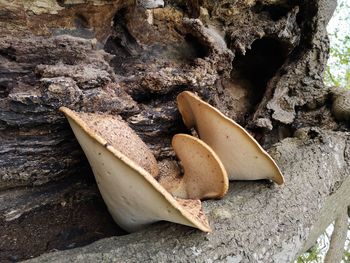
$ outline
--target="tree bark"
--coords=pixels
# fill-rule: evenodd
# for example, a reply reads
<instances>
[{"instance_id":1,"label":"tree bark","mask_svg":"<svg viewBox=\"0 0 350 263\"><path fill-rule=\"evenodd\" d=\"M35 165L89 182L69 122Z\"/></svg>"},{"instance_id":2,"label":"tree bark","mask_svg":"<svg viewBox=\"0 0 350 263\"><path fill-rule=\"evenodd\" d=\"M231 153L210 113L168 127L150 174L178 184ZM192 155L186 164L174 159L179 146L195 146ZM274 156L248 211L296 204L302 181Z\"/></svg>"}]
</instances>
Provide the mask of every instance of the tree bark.
<instances>
[{"instance_id":1,"label":"tree bark","mask_svg":"<svg viewBox=\"0 0 350 263\"><path fill-rule=\"evenodd\" d=\"M349 170L349 160L345 161L344 155L350 154L350 135L335 132L319 133L313 139L307 134L312 134L311 130L306 130L294 138L287 138L273 147L271 152L281 166L286 178L286 185L282 187L260 182L231 182L229 193L223 200L217 201L213 200L204 202L204 207L214 232L208 235L186 227L165 223L159 223L144 231L120 237L115 237L102 240L86 247L42 256L29 262L102 262L115 260L117 262L229 262L292 262L302 250L303 246L313 231L320 231L313 226L321 214L322 208L327 206L327 200L331 194L339 193L337 201L331 199L333 205L331 210L321 218L332 222L338 214L332 213L350 202L348 191L350 185Z\"/></svg>"},{"instance_id":2,"label":"tree bark","mask_svg":"<svg viewBox=\"0 0 350 263\"><path fill-rule=\"evenodd\" d=\"M340 93L324 86L322 79L328 52L328 40L325 27L334 9L334 1L317 0L309 1L189 1L173 0L165 1L164 7L153 8L159 1L55 1L0 2L0 153L0 261L14 261L35 256L54 249L66 249L87 244L103 237L126 234L113 224L97 190L90 168L63 115L57 111L60 106L87 112L103 112L120 115L134 129L150 148L158 161L169 160L174 162L174 154L170 146L171 137L178 132L187 132L175 104L176 95L183 90L191 90L248 129L263 146L274 156L286 177L285 188L280 188L265 182L231 182L229 195L220 201L208 201L203 203L215 232L209 236L177 225L159 224L143 232L104 240L84 248L41 257L39 261L54 258L58 261L102 261L104 257L127 261L185 261L194 258L199 262L216 260L282 262L294 259L333 216L323 212L330 197L349 182L349 111L349 93ZM338 199L345 205L350 204L348 193ZM53 226L47 216L61 215Z\"/></svg>"}]
</instances>

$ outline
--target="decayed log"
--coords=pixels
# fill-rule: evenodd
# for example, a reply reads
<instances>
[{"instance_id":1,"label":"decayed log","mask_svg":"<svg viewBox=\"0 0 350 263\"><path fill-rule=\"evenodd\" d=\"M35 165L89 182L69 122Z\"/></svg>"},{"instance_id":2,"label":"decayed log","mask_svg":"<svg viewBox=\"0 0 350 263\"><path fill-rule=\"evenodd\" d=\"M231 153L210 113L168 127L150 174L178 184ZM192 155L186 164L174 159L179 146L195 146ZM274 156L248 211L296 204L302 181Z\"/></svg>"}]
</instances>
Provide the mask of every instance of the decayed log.
<instances>
[{"instance_id":1,"label":"decayed log","mask_svg":"<svg viewBox=\"0 0 350 263\"><path fill-rule=\"evenodd\" d=\"M166 1L163 8L145 9L148 1L91 1L47 1L15 2L0 1L0 199L5 200L0 207L0 261L25 259L55 248L64 249L85 244L102 237L118 234L119 230L110 228L111 219L104 207L93 180L91 170L64 117L57 110L61 106L88 112L106 112L120 115L135 130L151 149L157 160L174 160L174 154L170 147L170 139L177 132L187 132L175 104L176 95L183 90L194 90L204 99L247 128L265 148L271 149L287 178L286 187L280 188L261 182L251 183L232 182L230 193L223 201L205 201L205 208L215 229L213 234L207 236L179 226L159 225L145 232L116 238L81 249L54 255L58 260L74 258L82 261L102 259L103 255L131 261L142 258L158 260L185 260L195 256L198 261L220 259L249 261L290 260L303 250L318 231L309 228L323 228L315 221L330 194L337 191L339 185L345 184L349 161L348 146L348 96L325 87L322 81L324 65L327 57L328 45L325 27L333 11L335 1L316 0L304 2L276 1ZM57 213L73 215L70 223L60 219L54 230L48 220L39 220L40 215ZM24 239L19 228L23 226L36 226L40 221L42 238L38 241L34 235ZM101 218L101 224L87 220L80 224L79 241L74 233L79 213L85 213L92 218ZM66 225L66 239L56 237ZM97 254L78 255L90 250ZM74 215L74 209L81 207L80 212ZM44 234L51 229L51 234Z\"/></svg>"}]
</instances>

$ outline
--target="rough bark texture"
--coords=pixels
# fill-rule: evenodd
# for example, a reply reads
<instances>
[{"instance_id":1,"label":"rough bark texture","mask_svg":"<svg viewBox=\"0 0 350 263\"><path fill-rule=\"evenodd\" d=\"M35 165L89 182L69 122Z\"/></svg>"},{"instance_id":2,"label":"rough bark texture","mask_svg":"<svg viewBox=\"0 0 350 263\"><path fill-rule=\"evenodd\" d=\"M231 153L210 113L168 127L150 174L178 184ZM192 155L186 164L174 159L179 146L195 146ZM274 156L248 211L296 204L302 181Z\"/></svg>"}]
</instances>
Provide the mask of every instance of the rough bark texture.
<instances>
[{"instance_id":1,"label":"rough bark texture","mask_svg":"<svg viewBox=\"0 0 350 263\"><path fill-rule=\"evenodd\" d=\"M309 1L192 1L168 0L162 8L146 9L148 1L49 1L11 2L0 1L0 201L0 256L0 261L14 261L35 256L53 249L64 249L83 245L99 238L124 233L113 226L96 188L90 168L63 115L57 111L60 106L88 112L106 112L120 115L143 139L158 160L174 160L174 154L170 147L171 136L179 132L188 132L183 125L175 103L176 94L184 90L193 91L247 128L265 148L270 148L287 179L285 188L279 188L263 182L232 182L229 195L223 200L204 202L215 232L208 236L181 226L158 225L142 233L104 240L89 247L53 255L58 260L95 261L113 257L125 261L151 260L170 261L195 259L199 262L226 259L230 261L289 261L300 252L328 197L344 182L349 174L349 94L338 92L324 86L322 80L328 45L325 27L333 11L334 1L317 0ZM62 214L53 227L47 215Z\"/></svg>"},{"instance_id":2,"label":"rough bark texture","mask_svg":"<svg viewBox=\"0 0 350 263\"><path fill-rule=\"evenodd\" d=\"M212 234L204 234L192 229L180 226L167 224L158 224L145 231L121 237L115 237L99 241L87 247L43 256L29 262L110 262L244 262L290 262L295 258L305 242L314 223L331 192L336 192L341 186L341 182L349 181L350 163L345 157L350 155L350 134L331 132L321 133L315 130L304 130L298 132L298 138L288 138L277 144L270 150L281 166L286 176L286 185L282 188L271 184L259 182L231 182L229 193L222 201L208 201L204 203L205 209L214 230Z\"/></svg>"}]
</instances>

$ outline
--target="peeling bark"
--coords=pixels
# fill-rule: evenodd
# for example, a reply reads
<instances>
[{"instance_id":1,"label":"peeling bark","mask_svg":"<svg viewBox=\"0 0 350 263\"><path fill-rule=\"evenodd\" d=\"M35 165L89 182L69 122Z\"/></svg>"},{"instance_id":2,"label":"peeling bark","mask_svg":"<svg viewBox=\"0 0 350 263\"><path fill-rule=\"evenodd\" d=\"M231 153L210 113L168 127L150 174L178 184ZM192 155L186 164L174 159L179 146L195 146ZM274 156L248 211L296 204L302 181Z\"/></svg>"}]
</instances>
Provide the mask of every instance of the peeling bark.
<instances>
[{"instance_id":1,"label":"peeling bark","mask_svg":"<svg viewBox=\"0 0 350 263\"><path fill-rule=\"evenodd\" d=\"M212 236L206 236L179 226L159 225L143 233L113 238L114 247L102 242L90 247L68 252L67 260L95 261L103 258L103 254L131 261L145 257L162 261L186 260L198 254L198 261L227 259L247 261L291 261L317 231L310 230L317 222L317 217L329 196L347 180L349 159L348 144L349 94L340 94L322 84L323 70L327 58L328 44L325 27L333 11L335 1L316 0L312 1L191 1L173 0L165 1L164 7L146 6L163 1L70 1L35 1L25 3L0 1L0 198L7 201L0 208L0 261L22 259L37 255L54 248L67 249L69 243L79 246L100 238L118 234L110 225L87 220L81 223L80 240L75 242L74 225L80 214L110 222L110 217L101 202L90 168L63 115L57 111L60 106L87 112L105 112L121 116L149 147L159 162L171 162L176 165L170 143L171 137L178 132L191 133L184 127L175 102L176 95L183 90L193 91L247 128L263 146L272 152L288 179L285 188L281 189L263 182L232 182L230 194L223 201L206 201L206 209L216 230ZM56 237L65 226L63 216L52 231L35 242L35 235L24 240L17 226L42 225L42 234L51 229L49 222L38 218L46 212L50 214L61 213L72 217L66 240ZM70 201L67 207L60 206L67 196ZM89 248L96 252L81 259ZM102 252L98 252L98 244L103 244ZM54 255L60 260L67 254ZM80 212L74 215L73 210L80 207Z\"/></svg>"}]
</instances>

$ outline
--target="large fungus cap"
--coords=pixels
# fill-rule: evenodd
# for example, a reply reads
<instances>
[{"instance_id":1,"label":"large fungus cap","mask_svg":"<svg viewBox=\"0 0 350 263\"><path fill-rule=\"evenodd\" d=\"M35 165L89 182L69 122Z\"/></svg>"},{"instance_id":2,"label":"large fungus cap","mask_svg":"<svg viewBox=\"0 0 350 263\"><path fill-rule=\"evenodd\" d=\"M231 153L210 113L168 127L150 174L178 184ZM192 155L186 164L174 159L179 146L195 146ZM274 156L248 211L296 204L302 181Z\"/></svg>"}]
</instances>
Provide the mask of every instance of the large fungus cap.
<instances>
[{"instance_id":1,"label":"large fungus cap","mask_svg":"<svg viewBox=\"0 0 350 263\"><path fill-rule=\"evenodd\" d=\"M157 162L154 156L147 146L135 132L118 116L95 113L88 113L80 112L79 117L82 121L88 124L93 133L102 137L109 144L125 155L148 172L154 177L157 177L159 173ZM68 109L62 107L60 110L67 114Z\"/></svg>"},{"instance_id":2,"label":"large fungus cap","mask_svg":"<svg viewBox=\"0 0 350 263\"><path fill-rule=\"evenodd\" d=\"M272 180L278 184L283 184L284 180L283 176L277 165L271 157L245 129L235 122L224 115L217 109L202 100L192 92L184 91L178 95L177 99L178 107L184 122L188 128L195 128L200 138L210 146L220 158L225 167L229 177L232 180L249 180L268 179Z\"/></svg>"},{"instance_id":3,"label":"large fungus cap","mask_svg":"<svg viewBox=\"0 0 350 263\"><path fill-rule=\"evenodd\" d=\"M91 166L102 196L107 206L115 221L124 229L131 232L139 230L146 226L155 222L163 220L177 223L197 228L205 232L210 232L211 230L207 220L201 208L201 204L200 200L186 200L173 197L154 179L152 175L124 154L114 146L114 136L111 135L110 141L107 141L103 132L103 137L94 130L95 124L94 125L95 117L99 120L99 125L104 125L100 115L89 114L89 118L85 118L85 114L76 112L64 107L59 108L66 116Z\"/></svg>"}]
</instances>

